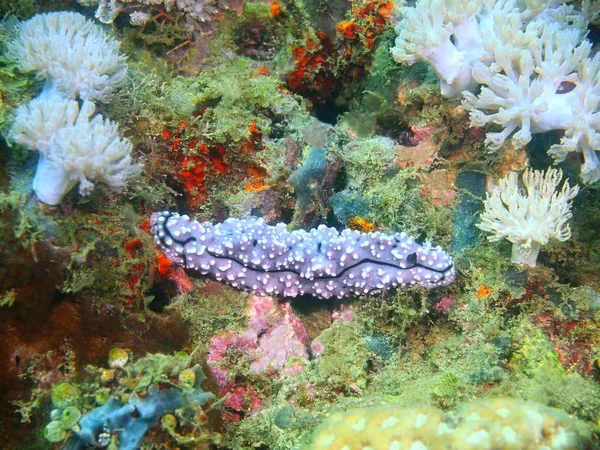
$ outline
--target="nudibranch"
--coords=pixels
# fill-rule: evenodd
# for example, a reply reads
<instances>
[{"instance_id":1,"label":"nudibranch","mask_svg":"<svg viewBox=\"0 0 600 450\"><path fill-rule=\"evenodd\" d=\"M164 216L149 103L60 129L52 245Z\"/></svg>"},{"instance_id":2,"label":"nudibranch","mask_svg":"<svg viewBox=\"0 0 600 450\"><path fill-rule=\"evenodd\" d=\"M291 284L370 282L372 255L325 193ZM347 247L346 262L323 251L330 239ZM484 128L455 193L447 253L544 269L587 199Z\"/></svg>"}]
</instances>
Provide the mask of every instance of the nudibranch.
<instances>
[{"instance_id":1,"label":"nudibranch","mask_svg":"<svg viewBox=\"0 0 600 450\"><path fill-rule=\"evenodd\" d=\"M279 295L290 297L309 295L326 299L332 297L340 298L378 292L400 286L438 287L447 285L454 280L455 272L452 258L440 248L401 233L390 235L379 232L364 233L347 229L341 232L323 225L309 231L299 230L289 232L283 223L270 227L261 218L239 219L230 218L219 224L201 223L187 216L171 212L158 212L151 216L151 230L158 245L169 259L187 269L195 271L257 295Z\"/></svg>"}]
</instances>

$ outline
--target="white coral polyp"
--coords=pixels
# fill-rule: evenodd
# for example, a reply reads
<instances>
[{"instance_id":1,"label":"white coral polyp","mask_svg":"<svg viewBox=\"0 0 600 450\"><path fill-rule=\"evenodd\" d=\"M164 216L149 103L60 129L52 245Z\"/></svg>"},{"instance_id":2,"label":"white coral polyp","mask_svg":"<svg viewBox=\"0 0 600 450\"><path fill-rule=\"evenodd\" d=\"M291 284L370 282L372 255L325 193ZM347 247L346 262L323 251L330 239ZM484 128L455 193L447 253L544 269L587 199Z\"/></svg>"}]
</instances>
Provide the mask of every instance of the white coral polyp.
<instances>
[{"instance_id":1,"label":"white coral polyp","mask_svg":"<svg viewBox=\"0 0 600 450\"><path fill-rule=\"evenodd\" d=\"M556 190L562 179L562 170L550 169L546 172L528 169L523 174L522 178L525 190L519 188L517 174L513 172L501 180L499 184L487 198L484 203L485 209L480 217L480 221L476 226L481 230L492 233L487 239L492 242L506 239L513 243L512 252L512 262L535 266L539 251L542 245L546 245L551 237L563 242L571 238L571 232L567 221L572 217L571 202L579 190L579 186L570 187L567 179L560 191Z\"/></svg>"},{"instance_id":2,"label":"white coral polyp","mask_svg":"<svg viewBox=\"0 0 600 450\"><path fill-rule=\"evenodd\" d=\"M126 187L128 180L140 174L141 164L132 164L131 154L132 145L128 139L119 136L116 124L98 115L93 116L95 107L91 101L84 101L80 109L78 102L57 96L42 96L19 108L15 121L9 133L9 139L32 149L36 149L41 153L33 183L33 189L40 200L50 205L58 205L67 193L79 182L79 190L82 195L88 195L93 188L92 181L99 181L108 185L111 189L120 190Z\"/></svg>"},{"instance_id":3,"label":"white coral polyp","mask_svg":"<svg viewBox=\"0 0 600 450\"><path fill-rule=\"evenodd\" d=\"M9 43L9 53L17 62L19 68L25 72L36 71L39 78L46 79L45 91L57 90L69 98L107 102L117 88L121 87L126 79L126 59L124 55L119 54L119 42L111 38L98 26L80 14L72 12L54 12L45 14L39 14L19 25L15 39Z\"/></svg>"}]
</instances>

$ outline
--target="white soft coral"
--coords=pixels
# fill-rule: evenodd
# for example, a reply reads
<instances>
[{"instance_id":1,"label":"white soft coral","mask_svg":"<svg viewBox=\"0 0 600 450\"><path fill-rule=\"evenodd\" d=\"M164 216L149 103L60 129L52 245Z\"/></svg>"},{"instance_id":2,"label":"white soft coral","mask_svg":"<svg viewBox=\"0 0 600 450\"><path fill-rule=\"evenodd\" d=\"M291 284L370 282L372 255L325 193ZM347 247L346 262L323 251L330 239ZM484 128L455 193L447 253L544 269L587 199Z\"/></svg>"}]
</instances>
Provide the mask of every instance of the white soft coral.
<instances>
[{"instance_id":1,"label":"white soft coral","mask_svg":"<svg viewBox=\"0 0 600 450\"><path fill-rule=\"evenodd\" d=\"M530 43L521 47L499 43L491 43L487 46L494 57L494 63L487 65L479 62L474 65L473 76L483 86L478 96L465 91L463 105L471 114L471 125L480 127L492 124L501 126L502 131L487 133L486 144L491 151L501 148L509 137L517 148L522 147L530 141L533 133L540 133L552 130L564 130L565 135L560 144L552 146L548 153L558 162L563 161L569 152L583 152L584 160L581 171L584 182L591 183L600 179L600 166L595 152L600 149L600 75L600 57L589 58L592 43L584 39L584 32L578 28L564 28L558 23L535 20L526 27L524 35Z\"/></svg>"},{"instance_id":2,"label":"white soft coral","mask_svg":"<svg viewBox=\"0 0 600 450\"><path fill-rule=\"evenodd\" d=\"M494 63L488 66L482 63L475 63L472 76L483 86L478 97L469 92L464 92L464 107L471 112L472 125L480 127L490 124L497 124L504 128L500 133L488 133L486 143L491 150L496 150L503 146L505 141L515 130L519 129L512 137L513 142L517 148L524 146L531 140L531 134L557 129L568 129L569 119L579 103L576 84L578 79L577 70L580 63L586 59L590 52L591 44L587 41L582 41L582 32L577 29L562 29L558 24L535 21L528 24L520 40L524 46L506 45L500 42L487 45L494 58ZM576 86L573 90L564 90L563 86Z\"/></svg>"},{"instance_id":3,"label":"white soft coral","mask_svg":"<svg viewBox=\"0 0 600 450\"><path fill-rule=\"evenodd\" d=\"M119 42L111 38L98 26L80 14L71 12L54 12L37 15L18 26L16 37L8 46L9 53L17 62L19 68L24 72L35 71L39 78L46 80L45 91L59 90L67 98L107 102L116 89L122 86L126 79L126 58L119 53Z\"/></svg>"},{"instance_id":4,"label":"white soft coral","mask_svg":"<svg viewBox=\"0 0 600 450\"><path fill-rule=\"evenodd\" d=\"M34 191L40 200L51 205L58 205L67 193L79 182L79 190L82 195L87 195L93 188L92 180L102 182L115 190L122 190L130 179L140 174L141 165L132 163L131 155L132 145L128 139L120 137L116 124L98 115L94 115L95 105L89 101L84 101L80 108L78 102L58 96L45 95L37 98L17 109L16 118L9 133L9 139L41 153L33 183Z\"/></svg>"},{"instance_id":5,"label":"white soft coral","mask_svg":"<svg viewBox=\"0 0 600 450\"><path fill-rule=\"evenodd\" d=\"M588 20L598 20L590 1L583 2L582 13L558 0L471 0L467 3L456 0L417 0L415 7L400 7L396 44L391 51L397 61L411 64L419 60L427 61L440 76L442 95L454 98L463 93L463 105L471 114L471 125L477 127L493 126L499 129L487 132L486 145L491 150L499 150L509 138L516 148L529 144L533 134L556 130L565 131L564 139L548 152L559 163L570 152L582 152L584 160L581 171L584 182L591 183L600 180L600 162L596 153L600 148L600 57L590 58L592 44L586 38ZM476 93L479 84L482 88Z\"/></svg>"},{"instance_id":6,"label":"white soft coral","mask_svg":"<svg viewBox=\"0 0 600 450\"><path fill-rule=\"evenodd\" d=\"M597 153L600 149L600 53L597 53L593 58L584 60L579 66L577 87L572 91L576 96L575 106L569 114L565 134L560 143L552 146L548 152L557 162L563 161L570 152L579 152L583 153L584 163L581 169L581 174L584 182L589 183L594 182L600 179L600 163Z\"/></svg>"},{"instance_id":7,"label":"white soft coral","mask_svg":"<svg viewBox=\"0 0 600 450\"><path fill-rule=\"evenodd\" d=\"M397 38L391 52L396 61L411 64L420 60L427 61L440 77L442 94L450 98L459 97L463 90L476 88L476 84L471 76L471 64L479 59L483 50L483 45L475 15L480 7L477 1L441 0L419 0L414 7L405 6L400 9L401 19L396 26Z\"/></svg>"},{"instance_id":8,"label":"white soft coral","mask_svg":"<svg viewBox=\"0 0 600 450\"><path fill-rule=\"evenodd\" d=\"M480 217L480 221L476 226L484 231L492 233L487 239L492 242L506 239L513 243L512 252L512 262L535 266L540 247L547 244L551 237L564 242L572 236L567 221L572 217L571 202L580 190L578 186L570 187L567 179L560 191L556 190L562 178L562 171L550 168L546 173L529 169L524 172L522 178L526 191L519 188L517 174L513 172L501 180L499 184L485 200L485 209Z\"/></svg>"}]
</instances>

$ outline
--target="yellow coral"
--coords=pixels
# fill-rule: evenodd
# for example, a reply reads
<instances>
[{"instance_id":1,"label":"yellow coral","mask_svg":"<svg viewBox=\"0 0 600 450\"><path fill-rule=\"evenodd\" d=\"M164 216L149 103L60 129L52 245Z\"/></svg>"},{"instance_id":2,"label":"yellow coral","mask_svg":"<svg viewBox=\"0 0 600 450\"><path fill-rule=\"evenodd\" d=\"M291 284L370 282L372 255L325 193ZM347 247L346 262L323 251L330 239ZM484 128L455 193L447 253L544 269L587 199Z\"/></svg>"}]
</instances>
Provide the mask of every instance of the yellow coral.
<instances>
[{"instance_id":1,"label":"yellow coral","mask_svg":"<svg viewBox=\"0 0 600 450\"><path fill-rule=\"evenodd\" d=\"M485 449L527 450L542 449L578 449L589 443L590 435L589 427L572 418L564 411L532 402L507 398L496 398L464 404L455 411L447 413L432 407L407 408L394 405L358 409L334 413L316 429L311 446L306 450L399 450L408 449L413 450L464 449L468 450Z\"/></svg>"}]
</instances>

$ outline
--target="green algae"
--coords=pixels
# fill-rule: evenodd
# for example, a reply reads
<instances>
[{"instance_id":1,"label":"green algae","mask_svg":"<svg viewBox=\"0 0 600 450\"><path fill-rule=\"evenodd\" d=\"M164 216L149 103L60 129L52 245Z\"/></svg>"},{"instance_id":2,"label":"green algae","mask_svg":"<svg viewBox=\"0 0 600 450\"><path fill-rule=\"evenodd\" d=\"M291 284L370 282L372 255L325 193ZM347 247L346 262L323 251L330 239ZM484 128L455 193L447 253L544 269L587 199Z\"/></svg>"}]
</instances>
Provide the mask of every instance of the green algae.
<instances>
[{"instance_id":1,"label":"green algae","mask_svg":"<svg viewBox=\"0 0 600 450\"><path fill-rule=\"evenodd\" d=\"M352 100L353 104L349 111L343 115L341 122L356 131L361 138L368 138L376 134L391 135L412 125L420 125L429 120L436 121L443 117L443 109L439 108L439 81L432 69L426 63L417 63L410 66L397 64L393 59L389 49L393 44L395 33L391 30L387 30L381 37L380 43L374 52L371 67L361 89L356 92ZM411 114L399 114L399 110L411 111Z\"/></svg>"},{"instance_id":2,"label":"green algae","mask_svg":"<svg viewBox=\"0 0 600 450\"><path fill-rule=\"evenodd\" d=\"M27 19L34 15L35 13L39 12L39 7L38 3L34 0L24 0L17 2L9 0L0 0L0 20L4 20L12 16L13 16L21 20Z\"/></svg>"},{"instance_id":3,"label":"green algae","mask_svg":"<svg viewBox=\"0 0 600 450\"><path fill-rule=\"evenodd\" d=\"M324 347L324 351L319 357L317 364L317 371L320 377L333 389L347 389L364 388L366 383L368 352L365 342L355 324L351 322L337 322L319 335L317 339Z\"/></svg>"},{"instance_id":4,"label":"green algae","mask_svg":"<svg viewBox=\"0 0 600 450\"><path fill-rule=\"evenodd\" d=\"M198 108L206 108L196 123L212 141L218 143L244 143L250 136L249 127L253 122L262 134L269 135L274 121L264 114L257 113L257 111L272 110L278 116L282 118L292 116L300 110L298 101L288 94L284 94L279 90L280 82L275 77L258 74L258 67L247 58L239 58L232 63L214 68L207 69L198 78Z\"/></svg>"},{"instance_id":5,"label":"green algae","mask_svg":"<svg viewBox=\"0 0 600 450\"><path fill-rule=\"evenodd\" d=\"M78 404L81 397L80 389L75 385L67 382L59 384L52 389L51 398L53 406L60 409L64 409L71 406Z\"/></svg>"},{"instance_id":6,"label":"green algae","mask_svg":"<svg viewBox=\"0 0 600 450\"><path fill-rule=\"evenodd\" d=\"M11 17L0 22L0 133L6 136L14 108L32 98L40 83L33 74L23 74L18 70L16 62L7 56L7 43L14 38L14 29L18 22L15 17ZM20 14L15 11L13 12L19 16L28 16L33 13L26 12L27 2L1 2L0 5L0 11L5 11L8 13L19 5L24 9ZM17 160L24 160L28 153L19 146L15 156ZM3 8L2 3L9 3L13 5L8 8Z\"/></svg>"},{"instance_id":7,"label":"green algae","mask_svg":"<svg viewBox=\"0 0 600 450\"><path fill-rule=\"evenodd\" d=\"M247 300L244 294L232 288L222 287L214 294L206 294L196 293L178 296L172 299L168 309L178 312L189 328L189 332L193 342L200 343L208 343L211 337L220 331L241 327L248 321L244 311Z\"/></svg>"},{"instance_id":8,"label":"green algae","mask_svg":"<svg viewBox=\"0 0 600 450\"><path fill-rule=\"evenodd\" d=\"M75 426L79 421L81 417L81 412L77 407L73 406L67 406L62 412L59 421L64 430L69 430Z\"/></svg>"},{"instance_id":9,"label":"green algae","mask_svg":"<svg viewBox=\"0 0 600 450\"><path fill-rule=\"evenodd\" d=\"M122 306L124 297L130 297L138 309L143 309L143 305L149 301L145 295L144 282L148 269L146 262L151 261L154 253L152 240L148 235L140 231L139 226L145 218L137 215L124 204L108 210L101 213L93 213L80 208L69 216L59 221L62 245L69 246L79 243L80 247L71 254L67 266L67 276L61 287L62 292L73 293L86 292L96 302L106 302ZM131 255L124 247L124 243L137 239L141 242L140 248ZM115 226L115 217L119 217L119 226Z\"/></svg>"},{"instance_id":10,"label":"green algae","mask_svg":"<svg viewBox=\"0 0 600 450\"><path fill-rule=\"evenodd\" d=\"M283 13L280 17L271 17L269 4L251 1L244 2L241 15L235 12L226 12L222 21L217 27L214 38L208 43L210 55L210 59L214 65L218 65L228 58L225 49L232 53L259 61L265 64L279 75L278 71L284 73L289 66L292 55L290 44L302 45L307 38L315 39L315 32L302 2L294 0L287 0L279 3Z\"/></svg>"},{"instance_id":11,"label":"green algae","mask_svg":"<svg viewBox=\"0 0 600 450\"><path fill-rule=\"evenodd\" d=\"M44 428L44 438L51 443L58 443L63 441L67 438L67 433L64 429L59 421L52 421Z\"/></svg>"}]
</instances>

